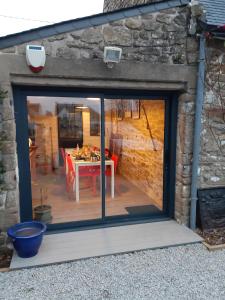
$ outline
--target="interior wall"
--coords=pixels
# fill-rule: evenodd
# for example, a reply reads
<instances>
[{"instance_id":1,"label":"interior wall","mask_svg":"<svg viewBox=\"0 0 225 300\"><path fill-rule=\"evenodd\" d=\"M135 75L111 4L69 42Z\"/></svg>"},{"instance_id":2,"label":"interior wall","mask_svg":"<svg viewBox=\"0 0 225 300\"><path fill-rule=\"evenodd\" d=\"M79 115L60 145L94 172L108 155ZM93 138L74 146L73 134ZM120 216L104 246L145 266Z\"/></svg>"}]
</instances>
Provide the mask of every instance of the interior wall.
<instances>
[{"instance_id":1,"label":"interior wall","mask_svg":"<svg viewBox=\"0 0 225 300\"><path fill-rule=\"evenodd\" d=\"M88 110L89 111L85 111L82 113L83 119L83 144L86 145L90 145L95 146L99 148L101 147L101 139L100 135L98 136L91 136L90 133L90 111ZM107 124L106 126L105 143L105 147L108 148L109 148L109 133L107 130Z\"/></svg>"},{"instance_id":2,"label":"interior wall","mask_svg":"<svg viewBox=\"0 0 225 300\"><path fill-rule=\"evenodd\" d=\"M119 161L118 172L147 194L156 204L160 208L162 208L163 190L163 168L164 146L164 111L165 113L164 101L160 100L153 101L145 100L141 100L140 119L124 118L123 120L119 121L116 116L112 113L112 122L107 122L107 136L110 132L121 134L123 137L122 152ZM150 126L153 139L151 138L143 108L144 107Z\"/></svg>"},{"instance_id":3,"label":"interior wall","mask_svg":"<svg viewBox=\"0 0 225 300\"><path fill-rule=\"evenodd\" d=\"M37 151L37 157L39 157L36 162L40 164L47 163L53 167L58 169L59 163L59 157L58 134L58 118L55 116L47 116L39 115L37 116L32 116L31 121L35 122L36 126L35 143L38 146Z\"/></svg>"},{"instance_id":4,"label":"interior wall","mask_svg":"<svg viewBox=\"0 0 225 300\"><path fill-rule=\"evenodd\" d=\"M83 145L90 145L95 146L100 148L100 136L91 136L90 133L90 111L88 110L82 112L83 122Z\"/></svg>"}]
</instances>

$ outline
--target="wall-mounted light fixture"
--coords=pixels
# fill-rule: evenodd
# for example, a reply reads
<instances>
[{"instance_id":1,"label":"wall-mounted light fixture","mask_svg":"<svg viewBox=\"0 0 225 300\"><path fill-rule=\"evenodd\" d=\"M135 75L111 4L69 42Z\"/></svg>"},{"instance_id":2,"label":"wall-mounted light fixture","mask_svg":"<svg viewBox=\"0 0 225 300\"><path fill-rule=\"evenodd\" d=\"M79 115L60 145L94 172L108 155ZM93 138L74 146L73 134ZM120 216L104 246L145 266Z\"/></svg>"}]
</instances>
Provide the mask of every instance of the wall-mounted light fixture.
<instances>
[{"instance_id":1,"label":"wall-mounted light fixture","mask_svg":"<svg viewBox=\"0 0 225 300\"><path fill-rule=\"evenodd\" d=\"M113 64L115 64L120 62L122 54L122 49L118 47L109 47L109 46L104 48L104 61L110 69L111 68L115 65Z\"/></svg>"}]
</instances>

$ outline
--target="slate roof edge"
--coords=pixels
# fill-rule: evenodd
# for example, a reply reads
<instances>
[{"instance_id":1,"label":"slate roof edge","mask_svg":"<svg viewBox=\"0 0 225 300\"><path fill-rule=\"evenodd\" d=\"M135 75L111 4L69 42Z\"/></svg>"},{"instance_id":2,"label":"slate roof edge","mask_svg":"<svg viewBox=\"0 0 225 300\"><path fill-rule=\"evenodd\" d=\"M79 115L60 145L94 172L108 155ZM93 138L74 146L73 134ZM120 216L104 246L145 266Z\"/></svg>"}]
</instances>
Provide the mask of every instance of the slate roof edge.
<instances>
[{"instance_id":1,"label":"slate roof edge","mask_svg":"<svg viewBox=\"0 0 225 300\"><path fill-rule=\"evenodd\" d=\"M0 49L4 49L21 44L35 40L46 38L54 35L66 33L72 31L88 28L90 27L102 25L113 21L117 21L126 18L159 11L186 5L191 1L189 0L169 0L155 3L141 5L133 7L122 9L110 12L106 12L94 15L53 24L36 28L21 32L0 37Z\"/></svg>"},{"instance_id":2,"label":"slate roof edge","mask_svg":"<svg viewBox=\"0 0 225 300\"><path fill-rule=\"evenodd\" d=\"M205 18L201 20L210 26L218 26L218 28L224 26L225 24L225 19L224 15L225 9L224 11L225 1L223 0L216 0L215 3L211 0L199 0L200 4L203 5L204 8L206 12Z\"/></svg>"},{"instance_id":3,"label":"slate roof edge","mask_svg":"<svg viewBox=\"0 0 225 300\"><path fill-rule=\"evenodd\" d=\"M224 36L225 38L225 25L221 26L207 23L206 21L198 20L198 23L200 27L203 32L207 32L211 34L213 35L211 36Z\"/></svg>"}]
</instances>

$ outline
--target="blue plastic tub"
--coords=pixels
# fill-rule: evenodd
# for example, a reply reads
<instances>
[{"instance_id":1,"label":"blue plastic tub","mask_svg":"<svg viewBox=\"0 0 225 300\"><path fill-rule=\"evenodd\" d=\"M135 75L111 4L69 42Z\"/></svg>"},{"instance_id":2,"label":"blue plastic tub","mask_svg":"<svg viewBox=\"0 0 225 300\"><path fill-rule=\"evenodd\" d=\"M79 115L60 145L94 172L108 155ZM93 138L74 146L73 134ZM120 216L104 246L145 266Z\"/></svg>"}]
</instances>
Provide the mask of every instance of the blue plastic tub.
<instances>
[{"instance_id":1,"label":"blue plastic tub","mask_svg":"<svg viewBox=\"0 0 225 300\"><path fill-rule=\"evenodd\" d=\"M9 228L7 232L8 236L12 239L14 248L17 252L18 256L24 258L28 258L36 255L37 254L41 244L43 237L43 235L46 230L46 226L44 223L35 221L31 221L29 222L25 222L17 224Z\"/></svg>"}]
</instances>

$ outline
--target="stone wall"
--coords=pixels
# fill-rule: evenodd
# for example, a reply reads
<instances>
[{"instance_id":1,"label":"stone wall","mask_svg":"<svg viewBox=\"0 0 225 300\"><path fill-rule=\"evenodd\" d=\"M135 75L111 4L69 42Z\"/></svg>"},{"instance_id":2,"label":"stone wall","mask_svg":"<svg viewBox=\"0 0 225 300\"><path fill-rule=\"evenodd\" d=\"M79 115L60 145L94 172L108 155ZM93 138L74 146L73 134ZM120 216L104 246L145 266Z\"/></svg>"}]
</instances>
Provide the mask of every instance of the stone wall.
<instances>
[{"instance_id":1,"label":"stone wall","mask_svg":"<svg viewBox=\"0 0 225 300\"><path fill-rule=\"evenodd\" d=\"M189 224L190 206L191 175L192 160L193 142L193 137L195 106L195 97L196 99L195 90L190 89L188 93L183 94L179 97L178 114L177 141L177 153L176 176L176 190L175 213L175 218L181 223L185 224Z\"/></svg>"},{"instance_id":2,"label":"stone wall","mask_svg":"<svg viewBox=\"0 0 225 300\"><path fill-rule=\"evenodd\" d=\"M83 144L86 145L94 145L99 148L100 148L101 141L100 136L91 136L90 129L90 111L84 111L83 113L82 111L83 127Z\"/></svg>"},{"instance_id":3,"label":"stone wall","mask_svg":"<svg viewBox=\"0 0 225 300\"><path fill-rule=\"evenodd\" d=\"M149 3L151 3L160 2L164 0L105 0L104 3L104 11L112 11L118 9L129 7L133 6L138 5Z\"/></svg>"},{"instance_id":4,"label":"stone wall","mask_svg":"<svg viewBox=\"0 0 225 300\"><path fill-rule=\"evenodd\" d=\"M118 134L122 136L122 150L119 162L118 171L122 176L126 178L141 190L148 195L151 200L162 210L163 190L163 166L164 160L163 156L164 152L164 123L165 109L164 102L160 100L141 100L140 107L140 118L136 119L124 116L123 120L118 120L115 113L111 119L107 118L108 122L108 126L106 126L112 130L106 130L107 135ZM118 100L111 100L112 107L117 107ZM152 137L149 132L146 115L150 126ZM145 109L146 117L143 109Z\"/></svg>"},{"instance_id":5,"label":"stone wall","mask_svg":"<svg viewBox=\"0 0 225 300\"><path fill-rule=\"evenodd\" d=\"M203 188L206 187L221 186L225 185L225 113L225 62L224 45L223 41L215 41L209 40L207 44L207 71L205 89L205 97L202 121L201 150L199 180L199 187ZM134 6L138 4L142 4L161 1L141 0L137 1L133 0L105 0L104 5L104 11L110 11L122 8ZM193 103L189 102L188 114L190 114L187 120L182 122L185 126L184 128L179 128L179 133L182 129L182 134L178 134L178 140L182 138L183 134L188 134L192 134L192 123L194 120L194 112ZM181 181L180 185L183 190L182 194L189 199L190 193L190 189L186 185L189 180L191 166L188 163L185 167L185 176ZM190 163L192 142L185 146L185 148L182 155L185 156L184 160ZM183 113L180 111L179 115L180 119L187 117L187 110ZM193 45L196 51L194 55L197 55L197 48Z\"/></svg>"},{"instance_id":6,"label":"stone wall","mask_svg":"<svg viewBox=\"0 0 225 300\"><path fill-rule=\"evenodd\" d=\"M1 145L0 153L0 157L3 164L4 172L2 177L3 181L2 188L0 191L0 252L2 247L6 241L6 231L8 227L18 222L18 196L17 173L16 144L15 141L15 126L13 113L11 89L9 85L1 84L1 88L8 93L0 106L0 130L3 137L3 141Z\"/></svg>"},{"instance_id":7,"label":"stone wall","mask_svg":"<svg viewBox=\"0 0 225 300\"><path fill-rule=\"evenodd\" d=\"M194 39L187 36L188 17L189 9L185 7L171 9L156 13L144 15L139 17L129 18L119 21L111 22L111 23L65 34L54 36L46 39L34 41L33 43L41 44L45 46L47 55L53 57L61 57L67 59L89 59L102 61L104 46L117 46L121 47L123 51L122 56L122 60L142 61L154 63L171 64L191 64L196 63L197 59L196 52L196 43ZM18 55L25 55L25 44L1 51L6 52L14 53Z\"/></svg>"},{"instance_id":8,"label":"stone wall","mask_svg":"<svg viewBox=\"0 0 225 300\"><path fill-rule=\"evenodd\" d=\"M206 73L205 94L204 111L202 121L201 153L200 178L200 187L225 186L225 59L224 42L217 40L218 41L207 40L206 65Z\"/></svg>"},{"instance_id":9,"label":"stone wall","mask_svg":"<svg viewBox=\"0 0 225 300\"><path fill-rule=\"evenodd\" d=\"M103 77L101 87L106 87L113 80L117 80L117 85L112 88L124 88L126 78L131 88L137 88L137 83L150 89L151 84L158 84L160 90L161 84L168 86L175 83L182 87L182 94L186 90L180 99L179 106L177 163L176 218L181 223L188 224L189 208L190 172L192 145L192 137L195 91L195 82L198 46L198 41L194 38L188 36L187 31L189 11L185 6L133 18L129 18L103 25L72 32L30 42L29 44L40 44L45 46L47 57L46 67L40 74L34 75L25 64L25 44L6 49L0 51L1 68L5 70L0 75L0 83L9 93L9 97L4 101L1 124L8 136L3 150L3 161L7 171L5 177L6 184L1 204L1 220L4 220L2 226L3 230L18 220L18 193L17 162L15 136L15 123L13 113L13 98L11 92L11 83L12 77L19 84L29 81L30 86L39 82L43 85L49 85L52 81L56 86L62 79L65 86L73 86L72 80L86 77L85 87L89 81L89 88L95 79ZM112 69L108 69L103 62L103 56L104 46L120 46L123 51L121 64ZM125 63L129 64L129 68L124 76L124 70ZM65 74L61 74L60 64ZM75 63L79 70L72 67ZM151 65L152 69L145 67ZM139 72L138 77L134 71ZM173 71L167 72L172 67ZM132 87L132 80L135 82ZM104 77L108 77L107 82Z\"/></svg>"}]
</instances>

